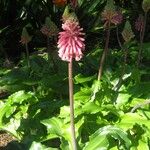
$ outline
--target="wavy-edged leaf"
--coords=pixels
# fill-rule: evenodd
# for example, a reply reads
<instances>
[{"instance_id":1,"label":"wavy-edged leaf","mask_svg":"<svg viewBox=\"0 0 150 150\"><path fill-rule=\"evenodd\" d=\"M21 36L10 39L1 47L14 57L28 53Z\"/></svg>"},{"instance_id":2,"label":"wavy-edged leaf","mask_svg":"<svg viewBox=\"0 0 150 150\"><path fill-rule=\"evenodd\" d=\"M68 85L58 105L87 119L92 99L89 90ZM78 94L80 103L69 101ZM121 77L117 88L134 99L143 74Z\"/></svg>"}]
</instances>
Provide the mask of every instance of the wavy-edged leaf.
<instances>
[{"instance_id":1,"label":"wavy-edged leaf","mask_svg":"<svg viewBox=\"0 0 150 150\"><path fill-rule=\"evenodd\" d=\"M74 99L81 102L82 100L82 102L86 102L90 99L91 93L91 88L86 87L84 88L80 88L82 89L74 94Z\"/></svg>"},{"instance_id":2,"label":"wavy-edged leaf","mask_svg":"<svg viewBox=\"0 0 150 150\"><path fill-rule=\"evenodd\" d=\"M116 139L119 140L120 142L123 141L124 141L124 145L125 144L127 149L131 146L131 142L127 136L127 134L120 128L113 126L108 125L108 126L103 127L99 129L93 134L91 136L89 141L85 146L83 150L107 150L110 145L108 138L109 137L115 138L116 141Z\"/></svg>"},{"instance_id":3,"label":"wavy-edged leaf","mask_svg":"<svg viewBox=\"0 0 150 150\"><path fill-rule=\"evenodd\" d=\"M75 81L76 84L81 83L88 82L94 79L95 79L96 76L94 75L95 76L90 76L86 77L81 74L79 74L74 77Z\"/></svg>"},{"instance_id":4,"label":"wavy-edged leaf","mask_svg":"<svg viewBox=\"0 0 150 150\"><path fill-rule=\"evenodd\" d=\"M43 120L40 122L47 127L47 130L49 134L56 135L56 137L63 135L62 134L62 125L63 125L61 120L55 117L52 118Z\"/></svg>"},{"instance_id":5,"label":"wavy-edged leaf","mask_svg":"<svg viewBox=\"0 0 150 150\"><path fill-rule=\"evenodd\" d=\"M121 116L121 120L118 124L117 122L117 126L118 126L126 130L133 128L134 125L136 124L143 125L143 124L148 127L150 127L150 122L146 117L142 116L138 115L140 114L134 113L127 113Z\"/></svg>"}]
</instances>

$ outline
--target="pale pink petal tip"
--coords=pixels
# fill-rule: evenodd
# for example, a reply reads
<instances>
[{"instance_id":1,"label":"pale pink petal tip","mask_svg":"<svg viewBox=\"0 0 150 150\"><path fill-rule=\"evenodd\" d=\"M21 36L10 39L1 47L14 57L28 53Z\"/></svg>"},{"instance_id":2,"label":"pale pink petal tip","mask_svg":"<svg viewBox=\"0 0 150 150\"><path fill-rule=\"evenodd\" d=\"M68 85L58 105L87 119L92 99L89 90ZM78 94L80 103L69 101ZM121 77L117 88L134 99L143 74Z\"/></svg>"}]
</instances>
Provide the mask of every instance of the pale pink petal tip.
<instances>
[{"instance_id":1,"label":"pale pink petal tip","mask_svg":"<svg viewBox=\"0 0 150 150\"><path fill-rule=\"evenodd\" d=\"M85 48L84 40L85 42L85 40L83 36L84 35L86 34L81 31L84 29L80 28L78 21L68 20L70 19L66 20L64 24L62 24L62 29L65 31L60 32L59 35L58 46L57 46L59 49L58 54L61 59L68 62L72 61L73 57L76 61L78 61L83 57L83 53L82 52Z\"/></svg>"}]
</instances>

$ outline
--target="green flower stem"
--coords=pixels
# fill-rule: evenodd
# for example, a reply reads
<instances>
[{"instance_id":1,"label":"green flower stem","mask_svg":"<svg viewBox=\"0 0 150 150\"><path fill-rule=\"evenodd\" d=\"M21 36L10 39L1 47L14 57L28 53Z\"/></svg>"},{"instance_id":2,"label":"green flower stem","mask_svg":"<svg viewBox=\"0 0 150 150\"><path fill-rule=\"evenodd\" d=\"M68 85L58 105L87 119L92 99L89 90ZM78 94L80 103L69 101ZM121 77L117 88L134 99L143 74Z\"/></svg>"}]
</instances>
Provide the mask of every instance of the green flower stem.
<instances>
[{"instance_id":1,"label":"green flower stem","mask_svg":"<svg viewBox=\"0 0 150 150\"><path fill-rule=\"evenodd\" d=\"M140 33L140 43L138 55L137 62L137 67L138 67L141 61L142 50L143 48L143 42L145 33L147 18L147 12L145 12L144 19L143 29Z\"/></svg>"},{"instance_id":2,"label":"green flower stem","mask_svg":"<svg viewBox=\"0 0 150 150\"><path fill-rule=\"evenodd\" d=\"M108 48L110 36L110 23L109 21L106 31L106 41L104 50L101 58L99 67L98 76L98 81L102 80L101 79L103 68L106 56L108 52Z\"/></svg>"},{"instance_id":3,"label":"green flower stem","mask_svg":"<svg viewBox=\"0 0 150 150\"><path fill-rule=\"evenodd\" d=\"M73 85L72 70L72 65L73 67L72 63L72 59L70 63L69 61L68 67L68 71L69 81L69 94L70 108L70 114L71 128L72 143L72 148L73 150L77 150L77 146L75 132L74 116L74 106L73 91Z\"/></svg>"},{"instance_id":4,"label":"green flower stem","mask_svg":"<svg viewBox=\"0 0 150 150\"><path fill-rule=\"evenodd\" d=\"M26 42L25 47L26 53L27 63L28 67L30 67L29 54L28 44Z\"/></svg>"}]
</instances>

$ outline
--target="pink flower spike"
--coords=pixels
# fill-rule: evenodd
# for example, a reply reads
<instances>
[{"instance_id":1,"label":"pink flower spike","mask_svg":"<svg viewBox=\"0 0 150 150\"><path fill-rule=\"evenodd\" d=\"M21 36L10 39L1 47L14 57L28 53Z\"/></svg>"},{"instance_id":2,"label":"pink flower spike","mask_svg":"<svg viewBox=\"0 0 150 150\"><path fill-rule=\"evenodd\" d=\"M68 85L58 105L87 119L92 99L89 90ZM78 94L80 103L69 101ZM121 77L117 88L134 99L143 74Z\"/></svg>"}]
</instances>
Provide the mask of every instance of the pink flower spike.
<instances>
[{"instance_id":1,"label":"pink flower spike","mask_svg":"<svg viewBox=\"0 0 150 150\"><path fill-rule=\"evenodd\" d=\"M144 27L144 16L140 14L138 18L135 23L135 29L138 31L142 32Z\"/></svg>"},{"instance_id":2,"label":"pink flower spike","mask_svg":"<svg viewBox=\"0 0 150 150\"><path fill-rule=\"evenodd\" d=\"M59 52L59 56L62 60L70 62L73 58L77 61L78 61L82 58L83 54L82 52L85 48L85 44L84 43L85 39L82 36L86 34L82 32L83 28L80 28L79 23L77 21L68 19L68 20L65 21L63 25L62 23L62 29L65 30L59 33L59 34L58 46L57 46L59 49L58 54Z\"/></svg>"}]
</instances>

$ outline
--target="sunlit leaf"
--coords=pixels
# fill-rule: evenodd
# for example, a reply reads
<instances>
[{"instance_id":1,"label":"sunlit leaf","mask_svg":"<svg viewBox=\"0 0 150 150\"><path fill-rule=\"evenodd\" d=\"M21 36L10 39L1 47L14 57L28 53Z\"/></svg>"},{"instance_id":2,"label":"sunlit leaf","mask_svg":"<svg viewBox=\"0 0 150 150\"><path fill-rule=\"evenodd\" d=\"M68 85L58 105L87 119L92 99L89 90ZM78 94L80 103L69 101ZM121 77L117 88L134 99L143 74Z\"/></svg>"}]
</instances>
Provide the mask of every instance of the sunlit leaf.
<instances>
[{"instance_id":1,"label":"sunlit leaf","mask_svg":"<svg viewBox=\"0 0 150 150\"><path fill-rule=\"evenodd\" d=\"M81 83L87 82L92 80L97 76L93 75L95 76L90 76L86 77L81 74L77 74L79 75L76 75L74 79L75 79L75 82L76 84Z\"/></svg>"},{"instance_id":2,"label":"sunlit leaf","mask_svg":"<svg viewBox=\"0 0 150 150\"><path fill-rule=\"evenodd\" d=\"M92 92L91 101L94 101L96 97L97 92L99 92L101 88L101 82L97 80L97 81L94 82L92 86Z\"/></svg>"},{"instance_id":3,"label":"sunlit leaf","mask_svg":"<svg viewBox=\"0 0 150 150\"><path fill-rule=\"evenodd\" d=\"M34 141L33 143L32 141L32 144L29 149L30 150L59 150L57 148L47 147L45 146L40 143Z\"/></svg>"},{"instance_id":4,"label":"sunlit leaf","mask_svg":"<svg viewBox=\"0 0 150 150\"><path fill-rule=\"evenodd\" d=\"M82 107L82 111L85 113L88 113L93 114L98 112L101 111L101 107L97 105L93 102L88 102Z\"/></svg>"},{"instance_id":5,"label":"sunlit leaf","mask_svg":"<svg viewBox=\"0 0 150 150\"><path fill-rule=\"evenodd\" d=\"M118 126L126 130L131 129L135 124L144 125L148 127L150 126L150 122L146 117L142 116L138 115L140 114L134 113L127 113L121 116L121 120L118 124L117 122L117 126Z\"/></svg>"},{"instance_id":6,"label":"sunlit leaf","mask_svg":"<svg viewBox=\"0 0 150 150\"><path fill-rule=\"evenodd\" d=\"M85 87L86 88L81 88L80 91L79 91L74 94L74 99L78 101L84 101L85 102L89 100L91 95L91 88Z\"/></svg>"},{"instance_id":7,"label":"sunlit leaf","mask_svg":"<svg viewBox=\"0 0 150 150\"><path fill-rule=\"evenodd\" d=\"M127 93L122 93L120 92L118 96L116 101L116 105L118 108L122 106L123 105L124 105L128 102L130 97L132 96Z\"/></svg>"},{"instance_id":8,"label":"sunlit leaf","mask_svg":"<svg viewBox=\"0 0 150 150\"><path fill-rule=\"evenodd\" d=\"M48 133L51 134L58 136L62 135L62 121L60 119L53 117L54 118L43 120L40 122L45 125L47 128Z\"/></svg>"},{"instance_id":9,"label":"sunlit leaf","mask_svg":"<svg viewBox=\"0 0 150 150\"><path fill-rule=\"evenodd\" d=\"M90 149L99 150L107 150L110 144L108 138L108 136L113 137L115 137L115 139L120 140L118 141L123 140L124 142L124 143L128 149L131 145L131 143L127 136L127 135L122 129L112 126L106 126L104 127L103 127L99 129L91 136L89 141L84 148L84 150L92 150Z\"/></svg>"}]
</instances>

